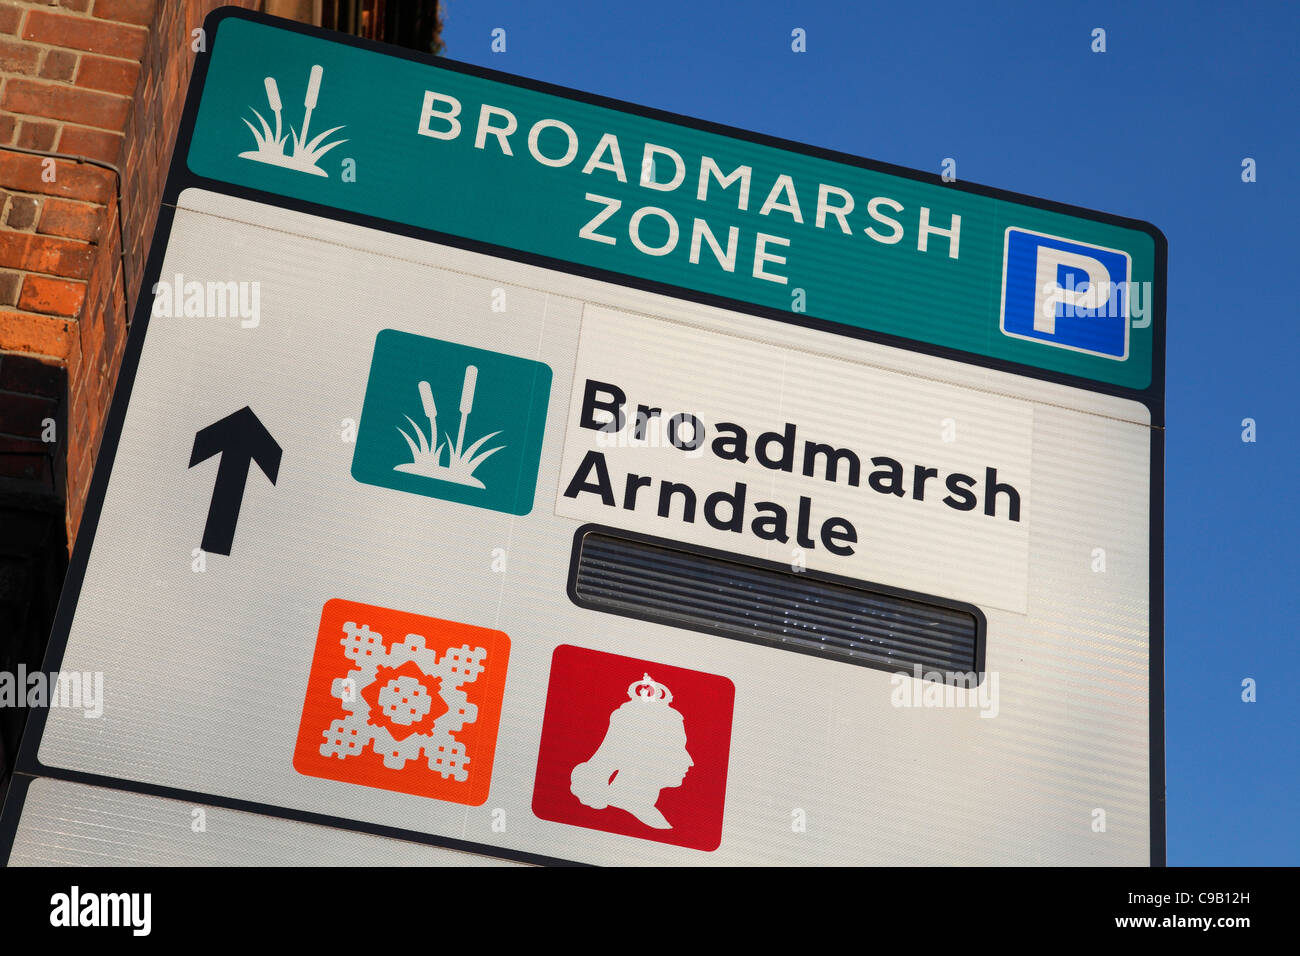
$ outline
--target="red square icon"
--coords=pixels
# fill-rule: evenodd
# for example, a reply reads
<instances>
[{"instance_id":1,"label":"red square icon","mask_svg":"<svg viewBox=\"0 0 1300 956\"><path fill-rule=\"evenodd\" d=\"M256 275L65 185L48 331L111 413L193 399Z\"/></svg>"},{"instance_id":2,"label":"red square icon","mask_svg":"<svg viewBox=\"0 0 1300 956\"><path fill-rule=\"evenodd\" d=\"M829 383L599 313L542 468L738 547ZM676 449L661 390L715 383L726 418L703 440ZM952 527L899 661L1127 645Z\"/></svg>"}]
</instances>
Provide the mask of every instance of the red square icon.
<instances>
[{"instance_id":1,"label":"red square icon","mask_svg":"<svg viewBox=\"0 0 1300 956\"><path fill-rule=\"evenodd\" d=\"M564 645L554 650L533 797L533 812L542 819L703 850L714 851L721 841L735 685L724 677L654 662Z\"/></svg>"}]
</instances>

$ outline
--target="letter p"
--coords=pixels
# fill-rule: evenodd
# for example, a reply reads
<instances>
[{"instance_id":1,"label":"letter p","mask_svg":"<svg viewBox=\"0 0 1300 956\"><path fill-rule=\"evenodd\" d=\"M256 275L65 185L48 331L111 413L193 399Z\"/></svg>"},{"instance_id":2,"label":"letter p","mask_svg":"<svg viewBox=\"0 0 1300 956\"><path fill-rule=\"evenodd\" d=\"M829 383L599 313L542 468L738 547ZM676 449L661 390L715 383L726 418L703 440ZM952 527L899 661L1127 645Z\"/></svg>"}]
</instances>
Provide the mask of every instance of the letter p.
<instances>
[{"instance_id":1,"label":"letter p","mask_svg":"<svg viewBox=\"0 0 1300 956\"><path fill-rule=\"evenodd\" d=\"M1049 335L1055 333L1057 304L1064 304L1069 315L1081 311L1092 312L1105 308L1111 297L1111 283L1106 264L1093 257L1043 245L1038 247L1037 253L1035 310L1033 326L1035 330ZM1080 270L1087 275L1086 285L1069 281L1065 287L1059 284L1060 272L1062 266L1072 270Z\"/></svg>"},{"instance_id":2,"label":"letter p","mask_svg":"<svg viewBox=\"0 0 1300 956\"><path fill-rule=\"evenodd\" d=\"M1001 331L1007 336L1121 361L1129 358L1130 298L1132 256L1126 251L1015 227L1006 228L1002 290Z\"/></svg>"}]
</instances>

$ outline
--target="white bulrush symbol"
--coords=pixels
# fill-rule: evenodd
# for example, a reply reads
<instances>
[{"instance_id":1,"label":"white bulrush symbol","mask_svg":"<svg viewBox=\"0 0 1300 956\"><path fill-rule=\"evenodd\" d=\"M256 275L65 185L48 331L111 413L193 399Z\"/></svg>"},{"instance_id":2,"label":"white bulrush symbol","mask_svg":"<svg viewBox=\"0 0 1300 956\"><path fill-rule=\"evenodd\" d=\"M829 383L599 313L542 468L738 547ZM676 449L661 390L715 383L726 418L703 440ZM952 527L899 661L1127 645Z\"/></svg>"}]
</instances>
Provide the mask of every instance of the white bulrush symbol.
<instances>
[{"instance_id":1,"label":"white bulrush symbol","mask_svg":"<svg viewBox=\"0 0 1300 956\"><path fill-rule=\"evenodd\" d=\"M239 157L325 177L329 176L317 163L331 149L348 140L339 140L321 145L324 139L344 126L337 126L319 134L311 140L307 139L311 115L317 104L324 69L318 64L311 68L304 104L304 118L300 133L290 126L290 135L283 134L282 105L276 80L268 76L264 80L268 101L275 120L274 130L255 108L251 108L261 126L260 132L248 119L243 120L253 134L258 149L241 152ZM293 146L290 155L284 154L286 144Z\"/></svg>"},{"instance_id":2,"label":"white bulrush symbol","mask_svg":"<svg viewBox=\"0 0 1300 956\"><path fill-rule=\"evenodd\" d=\"M419 381L418 389L425 415L429 422L430 431L428 440L419 426L410 416L404 416L414 429L415 439L398 425L397 427L411 450L413 462L396 465L393 470L485 489L483 482L473 476L473 472L489 457L506 446L498 446L479 453L480 446L502 432L495 431L483 436L466 448L464 443L467 420L473 408L477 378L477 367L470 365L465 370L459 409L460 418L456 440L453 445L450 433L445 433L445 444L438 441L437 409L429 381ZM442 464L442 451L447 450L447 465Z\"/></svg>"},{"instance_id":3,"label":"white bulrush symbol","mask_svg":"<svg viewBox=\"0 0 1300 956\"><path fill-rule=\"evenodd\" d=\"M610 714L608 729L602 743L590 759L573 767L570 792L585 805L595 809L615 807L625 810L653 829L671 829L672 825L656 806L662 789L680 786L694 762L686 748L687 738L682 714L671 706L673 696L667 687L652 680L648 673L628 687L628 700Z\"/></svg>"}]
</instances>

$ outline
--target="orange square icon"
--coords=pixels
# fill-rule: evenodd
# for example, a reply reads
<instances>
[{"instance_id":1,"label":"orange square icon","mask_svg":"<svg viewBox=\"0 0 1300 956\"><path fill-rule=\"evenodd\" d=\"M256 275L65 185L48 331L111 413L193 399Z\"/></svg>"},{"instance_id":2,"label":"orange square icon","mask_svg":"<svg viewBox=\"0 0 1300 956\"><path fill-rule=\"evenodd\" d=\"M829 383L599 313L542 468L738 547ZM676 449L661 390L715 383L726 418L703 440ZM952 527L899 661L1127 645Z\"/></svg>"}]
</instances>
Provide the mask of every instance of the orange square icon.
<instances>
[{"instance_id":1,"label":"orange square icon","mask_svg":"<svg viewBox=\"0 0 1300 956\"><path fill-rule=\"evenodd\" d=\"M500 631L337 599L324 605L293 760L294 769L304 774L475 806L485 803L488 795L510 644L508 636Z\"/></svg>"}]
</instances>

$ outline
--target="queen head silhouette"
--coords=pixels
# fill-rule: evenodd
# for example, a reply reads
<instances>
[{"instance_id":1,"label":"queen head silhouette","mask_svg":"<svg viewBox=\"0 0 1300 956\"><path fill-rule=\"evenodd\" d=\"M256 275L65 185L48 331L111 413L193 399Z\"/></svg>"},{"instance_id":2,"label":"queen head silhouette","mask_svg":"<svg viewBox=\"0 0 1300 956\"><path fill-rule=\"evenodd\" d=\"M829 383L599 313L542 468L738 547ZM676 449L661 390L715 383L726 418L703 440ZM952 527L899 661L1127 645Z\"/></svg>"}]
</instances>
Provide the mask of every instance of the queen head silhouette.
<instances>
[{"instance_id":1,"label":"queen head silhouette","mask_svg":"<svg viewBox=\"0 0 1300 956\"><path fill-rule=\"evenodd\" d=\"M679 786L694 762L686 748L687 738L682 714L671 706L673 696L667 687L652 680L648 673L628 686L628 699L611 713L605 737L596 752L586 761L575 766L571 774L571 793L585 805L595 809L615 807L625 810L646 825L655 829L671 829L672 825L656 807L662 789Z\"/></svg>"}]
</instances>

